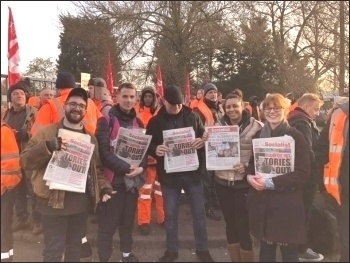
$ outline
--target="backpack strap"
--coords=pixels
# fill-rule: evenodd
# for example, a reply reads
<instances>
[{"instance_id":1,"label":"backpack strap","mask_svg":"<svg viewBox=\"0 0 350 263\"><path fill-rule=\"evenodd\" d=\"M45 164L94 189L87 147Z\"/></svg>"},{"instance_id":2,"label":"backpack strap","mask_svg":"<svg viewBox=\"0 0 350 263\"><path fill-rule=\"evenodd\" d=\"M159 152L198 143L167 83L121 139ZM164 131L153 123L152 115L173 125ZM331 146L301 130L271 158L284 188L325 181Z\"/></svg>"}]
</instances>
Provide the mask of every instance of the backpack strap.
<instances>
[{"instance_id":1,"label":"backpack strap","mask_svg":"<svg viewBox=\"0 0 350 263\"><path fill-rule=\"evenodd\" d=\"M37 111L36 108L35 108L31 106L27 106L26 111L26 117L22 127L22 130L27 129L27 126L29 122L33 117L36 111Z\"/></svg>"}]
</instances>

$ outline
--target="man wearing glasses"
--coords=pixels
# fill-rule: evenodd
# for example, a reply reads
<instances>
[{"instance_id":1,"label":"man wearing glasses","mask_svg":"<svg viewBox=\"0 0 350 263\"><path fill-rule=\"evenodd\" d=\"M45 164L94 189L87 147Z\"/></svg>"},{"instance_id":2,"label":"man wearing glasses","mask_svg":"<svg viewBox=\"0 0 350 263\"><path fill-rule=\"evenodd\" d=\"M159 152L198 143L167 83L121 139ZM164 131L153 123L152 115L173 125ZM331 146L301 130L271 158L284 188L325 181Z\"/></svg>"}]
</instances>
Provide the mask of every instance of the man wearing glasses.
<instances>
[{"instance_id":1,"label":"man wearing glasses","mask_svg":"<svg viewBox=\"0 0 350 263\"><path fill-rule=\"evenodd\" d=\"M34 191L37 197L38 210L40 210L43 229L44 241L43 262L61 262L63 254L65 262L80 262L81 238L84 235L90 206L93 204L95 208L100 200L100 194L103 189L105 194L101 196L102 202L106 202L111 196L114 193L110 184L104 176L98 152L97 140L93 134L87 130L82 121L86 114L88 102L88 97L86 91L81 88L74 88L68 93L65 105L63 106L64 114L64 118L58 122L44 127L30 139L28 145L21 155L21 163L25 169L33 170L32 181ZM85 192L82 193L69 191L50 189L43 178L47 167L54 151L66 150L70 142L69 138L63 137L57 137L59 128L78 133L89 134L91 143L95 145L90 163L86 164L88 171Z\"/></svg>"},{"instance_id":2,"label":"man wearing glasses","mask_svg":"<svg viewBox=\"0 0 350 263\"><path fill-rule=\"evenodd\" d=\"M47 125L60 121L64 116L64 106L67 100L69 92L75 87L75 78L71 73L67 72L61 72L57 74L56 82L56 86L58 97L48 100L46 104L41 107L37 113L35 122L31 129L31 134L34 135L42 128ZM86 111L82 120L82 124L83 123L86 130L94 134L96 129L97 119L103 116L102 114L91 99L88 99L89 103L87 105ZM86 238L84 233L82 237L82 258L87 258L92 256L92 252L91 247Z\"/></svg>"}]
</instances>

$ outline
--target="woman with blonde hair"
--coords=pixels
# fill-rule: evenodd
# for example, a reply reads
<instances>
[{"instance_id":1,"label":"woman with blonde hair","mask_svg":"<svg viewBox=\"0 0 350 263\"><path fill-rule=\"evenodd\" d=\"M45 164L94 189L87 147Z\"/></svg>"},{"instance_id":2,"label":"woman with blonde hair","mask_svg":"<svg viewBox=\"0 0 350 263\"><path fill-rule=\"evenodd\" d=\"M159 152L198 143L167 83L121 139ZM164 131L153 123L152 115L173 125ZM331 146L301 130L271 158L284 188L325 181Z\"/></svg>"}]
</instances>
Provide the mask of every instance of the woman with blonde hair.
<instances>
[{"instance_id":1,"label":"woman with blonde hair","mask_svg":"<svg viewBox=\"0 0 350 263\"><path fill-rule=\"evenodd\" d=\"M294 128L290 127L286 119L288 113L289 101L280 94L276 93L266 97L262 104L266 122L260 133L260 138L281 137L279 136L290 135L295 141L295 154L294 171L274 177L264 176L255 171L254 164L254 157L251 158L247 170L247 180L252 187L249 190L247 200L247 207L249 215L249 225L252 236L260 240L260 249L259 262L275 262L277 244L280 248L283 262L298 262L298 244L306 243L306 233L305 214L303 200L303 186L308 179L310 172L310 156L307 154L309 150L303 135Z\"/></svg>"}]
</instances>

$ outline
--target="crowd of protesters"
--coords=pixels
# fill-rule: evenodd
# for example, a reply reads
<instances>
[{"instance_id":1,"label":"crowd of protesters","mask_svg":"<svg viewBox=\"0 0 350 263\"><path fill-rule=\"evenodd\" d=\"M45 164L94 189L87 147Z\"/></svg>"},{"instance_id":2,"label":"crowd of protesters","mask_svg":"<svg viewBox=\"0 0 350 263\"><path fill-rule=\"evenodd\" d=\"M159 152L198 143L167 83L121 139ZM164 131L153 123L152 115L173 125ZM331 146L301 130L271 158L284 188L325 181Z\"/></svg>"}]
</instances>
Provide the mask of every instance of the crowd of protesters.
<instances>
[{"instance_id":1,"label":"crowd of protesters","mask_svg":"<svg viewBox=\"0 0 350 263\"><path fill-rule=\"evenodd\" d=\"M8 90L9 110L2 109L1 132L1 262L10 262L13 258L13 232L31 227L34 234L44 233L43 262L79 262L81 258L91 256L91 248L86 238L88 213L94 212L98 223L97 240L97 251L100 262L107 262L113 252L113 236L118 229L120 244L121 262L139 262L133 251L133 232L135 216L140 234L148 235L150 231L152 198L155 199L156 221L165 228L165 252L158 262L171 262L177 260L179 247L178 228L179 205L182 192L186 194L191 211L196 249L195 253L201 262L214 262L209 250L206 220L221 220L220 209L227 228L220 230L226 233L228 253L232 262L253 262L255 258L253 247L255 242L259 242L260 248L258 258L260 262L276 262L276 248L279 247L283 262L313 262L322 261L324 256L310 247L307 233L311 223L311 214L316 192L321 192L332 205L336 216L340 245L340 261L349 262L349 101L348 94L338 99L329 114L327 123L321 133L315 122L323 102L316 94L306 93L296 100L293 93L287 94L271 93L261 100L256 96L251 96L245 104L242 91L238 89L232 90L223 101L218 87L212 83L207 83L197 91L195 98L184 103L183 95L179 87L172 85L165 87L162 98L153 87L144 87L138 99L135 85L123 82L112 94L107 88L105 80L99 77L90 79L87 91L75 86L74 76L68 72L59 72L56 79L56 97L50 89L43 89L38 98L30 98L28 80L11 85ZM60 129L86 135L95 146L88 168L86 187L83 193L50 189L43 178L53 153L66 149L70 142L66 137L57 135ZM274 177L263 177L255 168L256 159L253 154L253 139L285 136L290 135L295 140L295 156L294 171ZM239 126L240 161L229 170L208 171L206 167L205 142L209 138L205 126ZM195 137L190 146L197 151L199 162L198 170L181 172L167 172L164 168L164 156L172 147L164 144L163 131L193 126ZM117 149L111 149L120 127L128 129L143 129L146 134L152 137L147 153L139 166L129 164L114 154ZM27 195L31 198L31 213L27 210ZM12 222L14 207L16 212L17 220Z\"/></svg>"}]
</instances>

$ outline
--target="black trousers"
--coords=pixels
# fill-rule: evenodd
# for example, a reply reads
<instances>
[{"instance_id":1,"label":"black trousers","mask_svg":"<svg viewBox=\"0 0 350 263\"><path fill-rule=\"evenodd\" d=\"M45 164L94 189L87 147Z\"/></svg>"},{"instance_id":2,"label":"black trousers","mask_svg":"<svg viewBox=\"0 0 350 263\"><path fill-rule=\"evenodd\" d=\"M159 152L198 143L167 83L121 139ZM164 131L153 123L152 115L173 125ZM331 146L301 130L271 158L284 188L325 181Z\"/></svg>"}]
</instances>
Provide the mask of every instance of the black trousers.
<instances>
[{"instance_id":1,"label":"black trousers","mask_svg":"<svg viewBox=\"0 0 350 263\"><path fill-rule=\"evenodd\" d=\"M132 235L138 199L138 192L135 188L133 193L122 188L118 188L116 194L112 195L112 198L107 201L100 204L98 228L97 241L98 254L101 262L107 262L113 251L112 241L113 243L113 237L117 229L119 230L120 246L121 252L127 253L131 252L133 239L132 240Z\"/></svg>"},{"instance_id":2,"label":"black trousers","mask_svg":"<svg viewBox=\"0 0 350 263\"><path fill-rule=\"evenodd\" d=\"M80 262L81 240L84 233L86 227L86 223L88 215L87 212L78 214L63 216L56 216L42 215L41 218L43 230L44 238L44 243L45 247L43 253L43 262L61 262L62 257L64 253L65 262Z\"/></svg>"},{"instance_id":3,"label":"black trousers","mask_svg":"<svg viewBox=\"0 0 350 263\"><path fill-rule=\"evenodd\" d=\"M277 245L276 243L268 244L267 242L260 240L260 247L259 262L276 262L276 253ZM298 246L293 244L289 244L285 245L279 245L282 257L282 262L299 262L298 253Z\"/></svg>"},{"instance_id":4,"label":"black trousers","mask_svg":"<svg viewBox=\"0 0 350 263\"><path fill-rule=\"evenodd\" d=\"M308 183L304 185L303 192L303 197L306 219L306 227L308 230L311 217L311 209L315 199L316 189L316 184L312 183ZM299 253L305 253L308 247L308 245L306 244L300 244L298 248Z\"/></svg>"},{"instance_id":5,"label":"black trousers","mask_svg":"<svg viewBox=\"0 0 350 263\"><path fill-rule=\"evenodd\" d=\"M12 261L13 251L13 235L11 227L12 227L13 208L15 195L15 191L13 190L7 190L1 197L1 256L1 262L8 262Z\"/></svg>"},{"instance_id":6,"label":"black trousers","mask_svg":"<svg viewBox=\"0 0 350 263\"><path fill-rule=\"evenodd\" d=\"M222 185L216 182L215 181L216 192L217 190L217 195L223 215L225 220L226 226L226 236L228 244L232 244L239 243L241 248L248 251L252 251L252 244L250 236L249 224L249 220L248 213L246 207L246 202L248 190L250 188L234 188Z\"/></svg>"}]
</instances>

